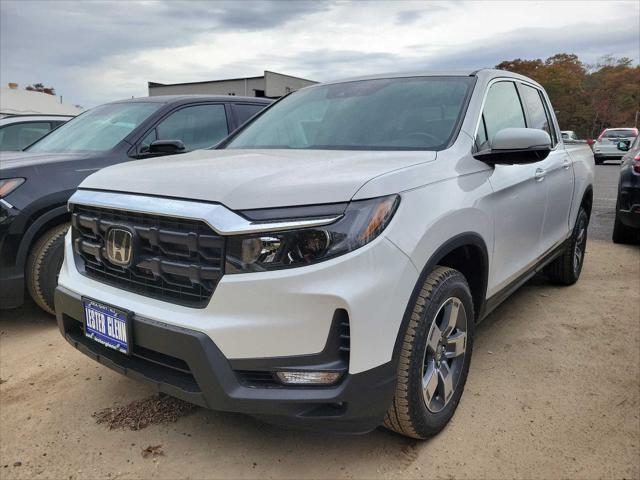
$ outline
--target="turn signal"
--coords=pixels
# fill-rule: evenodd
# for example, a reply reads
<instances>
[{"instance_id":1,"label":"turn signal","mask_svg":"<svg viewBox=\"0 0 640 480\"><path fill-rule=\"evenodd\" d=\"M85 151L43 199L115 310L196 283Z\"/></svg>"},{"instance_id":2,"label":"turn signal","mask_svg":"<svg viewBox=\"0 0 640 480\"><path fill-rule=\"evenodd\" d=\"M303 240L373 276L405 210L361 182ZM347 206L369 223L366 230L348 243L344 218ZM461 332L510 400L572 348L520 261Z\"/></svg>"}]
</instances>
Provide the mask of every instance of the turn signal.
<instances>
[{"instance_id":1,"label":"turn signal","mask_svg":"<svg viewBox=\"0 0 640 480\"><path fill-rule=\"evenodd\" d=\"M5 197L14 190L22 184L26 180L23 178L13 178L9 179L0 179L0 199Z\"/></svg>"}]
</instances>

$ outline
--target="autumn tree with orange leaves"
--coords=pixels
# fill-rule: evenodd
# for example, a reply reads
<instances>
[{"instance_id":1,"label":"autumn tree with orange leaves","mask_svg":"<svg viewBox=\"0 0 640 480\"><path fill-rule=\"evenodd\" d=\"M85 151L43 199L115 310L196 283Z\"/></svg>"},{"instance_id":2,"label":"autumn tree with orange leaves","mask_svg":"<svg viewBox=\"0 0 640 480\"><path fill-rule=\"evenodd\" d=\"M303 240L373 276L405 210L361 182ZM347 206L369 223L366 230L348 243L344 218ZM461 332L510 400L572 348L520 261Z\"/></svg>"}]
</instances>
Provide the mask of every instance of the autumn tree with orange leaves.
<instances>
[{"instance_id":1,"label":"autumn tree with orange leaves","mask_svg":"<svg viewBox=\"0 0 640 480\"><path fill-rule=\"evenodd\" d=\"M500 62L496 68L519 73L534 79L544 87L548 94L555 110L561 129L575 131L583 138L594 138L606 127L637 127L640 120L640 65L633 66L631 59L607 56L595 65L585 65L576 55L561 53L545 59L526 60L518 59Z\"/></svg>"}]
</instances>

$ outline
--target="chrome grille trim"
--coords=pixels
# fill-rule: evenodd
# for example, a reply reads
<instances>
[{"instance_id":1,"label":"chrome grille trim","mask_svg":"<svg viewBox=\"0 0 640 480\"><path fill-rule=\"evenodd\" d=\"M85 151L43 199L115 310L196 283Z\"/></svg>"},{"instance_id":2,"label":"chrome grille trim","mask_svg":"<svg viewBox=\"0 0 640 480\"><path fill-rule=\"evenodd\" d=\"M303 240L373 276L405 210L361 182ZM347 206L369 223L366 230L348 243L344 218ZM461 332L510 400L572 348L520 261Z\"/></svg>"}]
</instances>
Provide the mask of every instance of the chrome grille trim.
<instances>
[{"instance_id":1,"label":"chrome grille trim","mask_svg":"<svg viewBox=\"0 0 640 480\"><path fill-rule=\"evenodd\" d=\"M178 219L202 220L216 233L220 235L234 235L285 230L326 225L330 224L341 218L343 215L308 219L290 220L270 222L257 222L248 220L220 204L184 200L168 198L161 198L141 195L109 192L105 191L79 189L71 197L68 204L70 211L74 204L160 216ZM159 213L158 201L162 201L162 207Z\"/></svg>"}]
</instances>

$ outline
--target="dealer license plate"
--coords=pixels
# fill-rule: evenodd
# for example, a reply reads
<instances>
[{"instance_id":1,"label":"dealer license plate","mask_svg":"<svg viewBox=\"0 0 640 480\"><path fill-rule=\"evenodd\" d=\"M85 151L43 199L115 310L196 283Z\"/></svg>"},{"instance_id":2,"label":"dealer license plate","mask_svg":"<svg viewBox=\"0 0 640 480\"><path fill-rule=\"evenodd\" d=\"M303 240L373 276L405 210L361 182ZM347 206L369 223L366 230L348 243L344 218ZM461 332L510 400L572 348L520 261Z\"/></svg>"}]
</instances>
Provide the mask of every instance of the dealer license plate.
<instances>
[{"instance_id":1,"label":"dealer license plate","mask_svg":"<svg viewBox=\"0 0 640 480\"><path fill-rule=\"evenodd\" d=\"M91 299L83 298L84 314L84 328L86 336L103 345L126 354L130 353L131 330L130 325L130 315L126 311L107 305L103 304Z\"/></svg>"}]
</instances>

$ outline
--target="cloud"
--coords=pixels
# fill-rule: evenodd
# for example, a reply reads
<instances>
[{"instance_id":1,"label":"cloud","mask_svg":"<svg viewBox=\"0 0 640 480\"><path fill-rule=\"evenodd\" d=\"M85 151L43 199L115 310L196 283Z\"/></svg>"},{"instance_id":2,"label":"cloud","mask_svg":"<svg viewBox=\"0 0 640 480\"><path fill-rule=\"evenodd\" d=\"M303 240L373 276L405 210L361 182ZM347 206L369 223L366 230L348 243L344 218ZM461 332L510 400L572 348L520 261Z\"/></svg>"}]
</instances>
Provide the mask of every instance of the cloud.
<instances>
[{"instance_id":1,"label":"cloud","mask_svg":"<svg viewBox=\"0 0 640 480\"><path fill-rule=\"evenodd\" d=\"M218 78L259 75L266 69L319 80L326 80L387 71L492 67L503 60L519 58L546 58L558 52L576 53L584 61L593 62L606 53L639 59L640 8L636 2L587 3L583 6L576 2L424 2L234 1L109 1L73 2L64 1L2 0L0 6L0 82L18 81L22 86L38 81L55 87L70 102L90 106L124 97L147 95L147 81L170 82L200 81ZM619 11L625 11L625 22L620 22Z\"/></svg>"},{"instance_id":2,"label":"cloud","mask_svg":"<svg viewBox=\"0 0 640 480\"><path fill-rule=\"evenodd\" d=\"M428 7L426 9L423 3L423 8L415 8L407 10L401 10L396 13L395 18L395 23L398 25L408 25L422 22L429 17L434 18L440 13L448 11L460 6L462 2L440 2L432 1L425 5ZM419 3L415 3L412 5L420 5Z\"/></svg>"},{"instance_id":3,"label":"cloud","mask_svg":"<svg viewBox=\"0 0 640 480\"><path fill-rule=\"evenodd\" d=\"M330 5L324 1L310 3L304 2L285 2L258 0L227 3L191 0L154 2L135 1L129 2L92 1L88 2L68 1L7 1L0 2L2 17L2 50L9 61L27 56L35 61L44 60L63 66L98 62L107 56L141 50L183 46L193 43L203 33L237 30L265 30L282 28L292 19L327 9Z\"/></svg>"},{"instance_id":4,"label":"cloud","mask_svg":"<svg viewBox=\"0 0 640 480\"><path fill-rule=\"evenodd\" d=\"M401 25L410 24L417 22L422 16L424 12L417 10L405 10L397 13L396 16L396 23Z\"/></svg>"}]
</instances>

